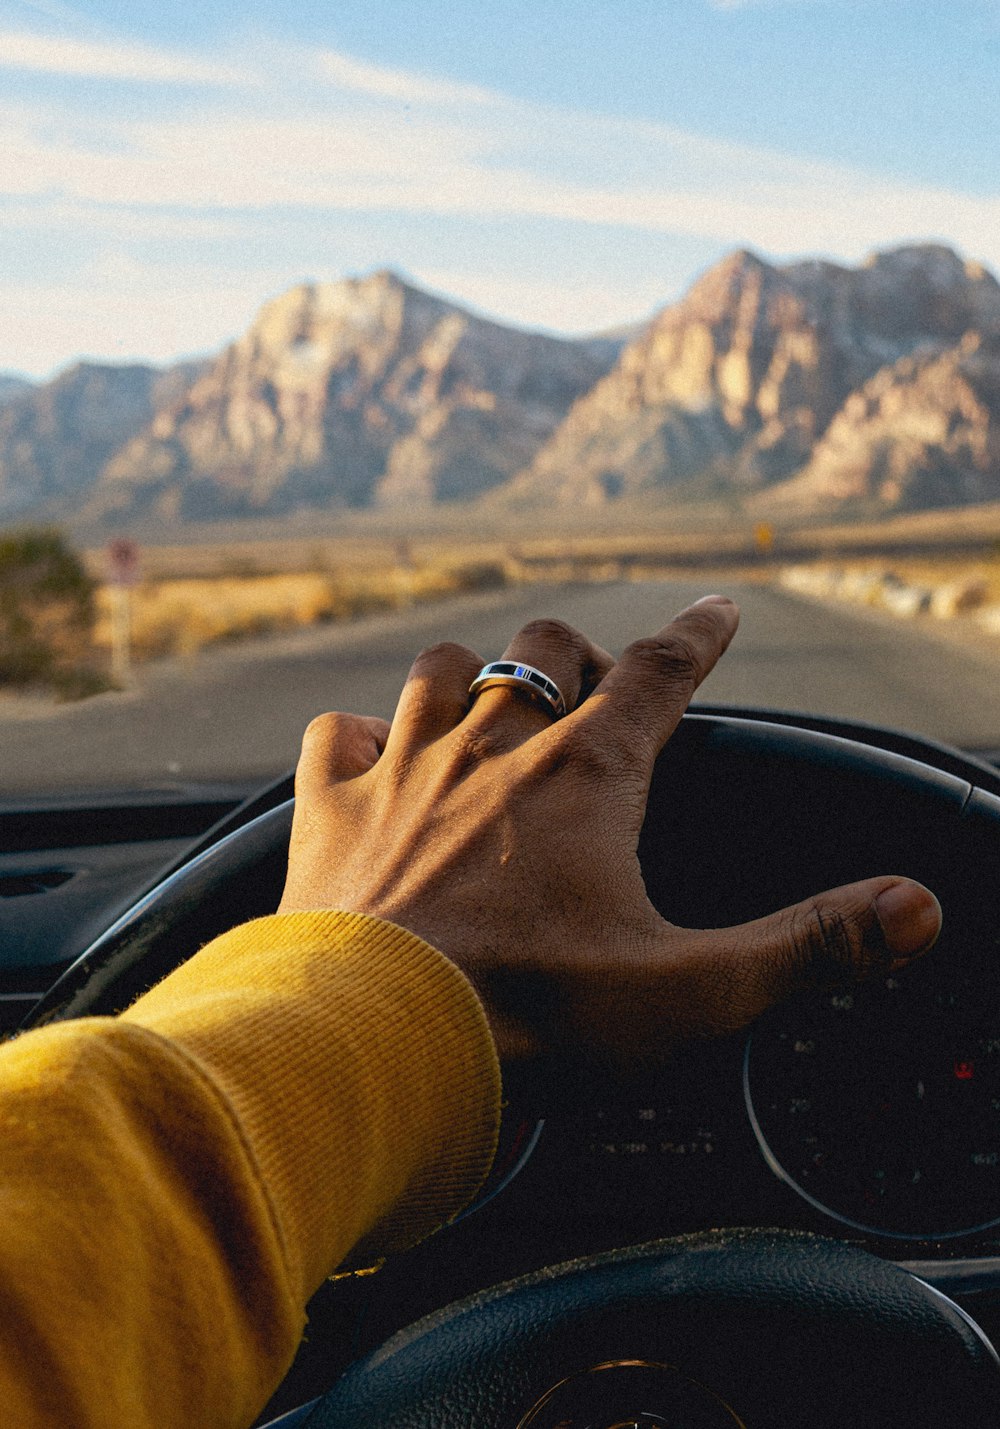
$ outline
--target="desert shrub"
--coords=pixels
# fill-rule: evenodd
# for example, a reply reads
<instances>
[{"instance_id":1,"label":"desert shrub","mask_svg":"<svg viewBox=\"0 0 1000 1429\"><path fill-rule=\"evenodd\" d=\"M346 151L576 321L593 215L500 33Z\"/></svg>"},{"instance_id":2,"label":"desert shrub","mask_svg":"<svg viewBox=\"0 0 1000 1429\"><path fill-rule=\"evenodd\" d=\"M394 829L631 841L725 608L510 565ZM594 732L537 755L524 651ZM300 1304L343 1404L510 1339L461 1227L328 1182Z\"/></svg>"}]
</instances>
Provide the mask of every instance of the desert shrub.
<instances>
[{"instance_id":1,"label":"desert shrub","mask_svg":"<svg viewBox=\"0 0 1000 1429\"><path fill-rule=\"evenodd\" d=\"M507 570L501 561L484 560L461 565L455 571L456 589L469 592L497 590L504 587L508 582Z\"/></svg>"},{"instance_id":2,"label":"desert shrub","mask_svg":"<svg viewBox=\"0 0 1000 1429\"><path fill-rule=\"evenodd\" d=\"M403 583L410 599L417 601L427 601L458 593L469 593L499 589L507 584L507 572L502 562L488 560L455 564L447 560L422 566L412 572L396 573L397 584Z\"/></svg>"},{"instance_id":3,"label":"desert shrub","mask_svg":"<svg viewBox=\"0 0 1000 1429\"><path fill-rule=\"evenodd\" d=\"M75 697L105 687L105 682L95 665L92 638L94 615L94 583L58 529L30 528L0 534L0 685L19 686L38 685L52 688L65 697Z\"/></svg>"}]
</instances>

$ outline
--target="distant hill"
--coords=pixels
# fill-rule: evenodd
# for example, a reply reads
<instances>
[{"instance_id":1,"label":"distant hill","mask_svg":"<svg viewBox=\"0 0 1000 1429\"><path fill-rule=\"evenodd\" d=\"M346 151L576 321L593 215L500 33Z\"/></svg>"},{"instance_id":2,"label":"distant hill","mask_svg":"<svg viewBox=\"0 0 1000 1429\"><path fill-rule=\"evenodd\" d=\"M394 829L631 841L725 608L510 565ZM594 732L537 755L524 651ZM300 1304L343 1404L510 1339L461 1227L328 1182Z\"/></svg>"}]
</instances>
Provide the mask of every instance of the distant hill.
<instances>
[{"instance_id":1,"label":"distant hill","mask_svg":"<svg viewBox=\"0 0 1000 1429\"><path fill-rule=\"evenodd\" d=\"M602 505L618 498L693 483L750 491L778 483L803 469L846 402L878 374L912 353L942 353L968 334L1000 332L1000 287L992 275L941 246L918 246L874 255L863 267L852 269L821 261L775 266L746 251L735 252L703 276L681 301L662 310L638 339L626 347L612 371L579 403L505 495L524 503L566 502ZM920 500L927 487L908 481L878 489L885 504ZM962 502L967 484L956 471L953 499ZM818 500L824 496L818 467L810 489ZM992 405L990 421L1000 420L1000 408Z\"/></svg>"},{"instance_id":2,"label":"distant hill","mask_svg":"<svg viewBox=\"0 0 1000 1429\"><path fill-rule=\"evenodd\" d=\"M78 509L97 481L109 458L165 404L188 385L198 370L197 364L182 364L162 371L148 366L120 366L82 363L72 366L48 384L25 384L0 405L0 520L54 516Z\"/></svg>"},{"instance_id":3,"label":"distant hill","mask_svg":"<svg viewBox=\"0 0 1000 1429\"><path fill-rule=\"evenodd\" d=\"M14 397L31 389L34 384L28 379L15 374L0 373L0 407Z\"/></svg>"}]
</instances>

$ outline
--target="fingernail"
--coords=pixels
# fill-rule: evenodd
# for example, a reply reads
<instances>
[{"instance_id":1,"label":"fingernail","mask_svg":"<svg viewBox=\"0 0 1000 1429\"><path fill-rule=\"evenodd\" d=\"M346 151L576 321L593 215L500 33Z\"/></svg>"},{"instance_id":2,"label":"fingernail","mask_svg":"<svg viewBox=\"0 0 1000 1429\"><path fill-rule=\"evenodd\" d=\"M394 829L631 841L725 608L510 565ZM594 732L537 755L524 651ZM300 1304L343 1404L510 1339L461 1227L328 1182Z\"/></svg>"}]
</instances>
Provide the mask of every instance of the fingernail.
<instances>
[{"instance_id":1,"label":"fingernail","mask_svg":"<svg viewBox=\"0 0 1000 1429\"><path fill-rule=\"evenodd\" d=\"M714 606L719 608L718 615L728 632L727 639L731 639L738 625L739 619L739 607L728 597L721 594L711 594L701 598L686 609L693 610L706 606Z\"/></svg>"},{"instance_id":2,"label":"fingernail","mask_svg":"<svg viewBox=\"0 0 1000 1429\"><path fill-rule=\"evenodd\" d=\"M874 905L888 951L896 957L891 965L893 969L926 952L932 947L940 931L942 918L941 908L936 897L924 886L911 882L904 882L891 886L876 898Z\"/></svg>"}]
</instances>

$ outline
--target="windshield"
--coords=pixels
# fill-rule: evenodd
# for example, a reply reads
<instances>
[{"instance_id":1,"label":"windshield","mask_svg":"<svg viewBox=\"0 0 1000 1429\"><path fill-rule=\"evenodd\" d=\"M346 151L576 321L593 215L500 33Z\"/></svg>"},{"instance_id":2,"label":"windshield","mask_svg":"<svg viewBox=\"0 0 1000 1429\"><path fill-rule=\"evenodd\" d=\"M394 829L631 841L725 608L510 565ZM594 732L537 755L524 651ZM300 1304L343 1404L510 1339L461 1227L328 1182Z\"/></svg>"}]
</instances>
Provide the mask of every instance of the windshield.
<instances>
[{"instance_id":1,"label":"windshield","mask_svg":"<svg viewBox=\"0 0 1000 1429\"><path fill-rule=\"evenodd\" d=\"M739 637L697 696L707 703L803 711L900 728L986 753L1000 748L1000 251L995 110L1000 14L992 0L929 7L869 0L681 0L671 3L304 4L249 11L221 0L175 7L0 0L0 252L0 798L92 790L251 787L291 767L307 720L331 707L391 716L402 679L421 646L448 637L496 659L519 624L542 613L567 619L614 652L710 589L733 595L744 609Z\"/></svg>"}]
</instances>

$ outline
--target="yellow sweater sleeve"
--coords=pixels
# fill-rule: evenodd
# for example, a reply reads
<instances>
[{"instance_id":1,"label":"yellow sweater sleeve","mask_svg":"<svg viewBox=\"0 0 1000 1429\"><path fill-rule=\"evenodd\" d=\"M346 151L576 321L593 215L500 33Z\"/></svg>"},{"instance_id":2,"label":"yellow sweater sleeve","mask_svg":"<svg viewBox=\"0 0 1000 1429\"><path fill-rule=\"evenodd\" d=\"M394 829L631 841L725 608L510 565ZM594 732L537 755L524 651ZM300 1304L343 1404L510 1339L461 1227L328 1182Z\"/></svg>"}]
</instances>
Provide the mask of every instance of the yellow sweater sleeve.
<instances>
[{"instance_id":1,"label":"yellow sweater sleeve","mask_svg":"<svg viewBox=\"0 0 1000 1429\"><path fill-rule=\"evenodd\" d=\"M245 925L214 941L119 1017L84 1019L31 1032L0 1048L0 1422L28 1429L43 1425L90 1429L246 1426L283 1376L301 1336L307 1297L353 1247L376 1253L410 1244L456 1213L481 1183L493 1156L499 1112L499 1073L484 1013L469 983L452 963L419 939L390 924L346 913L278 915Z\"/></svg>"}]
</instances>

